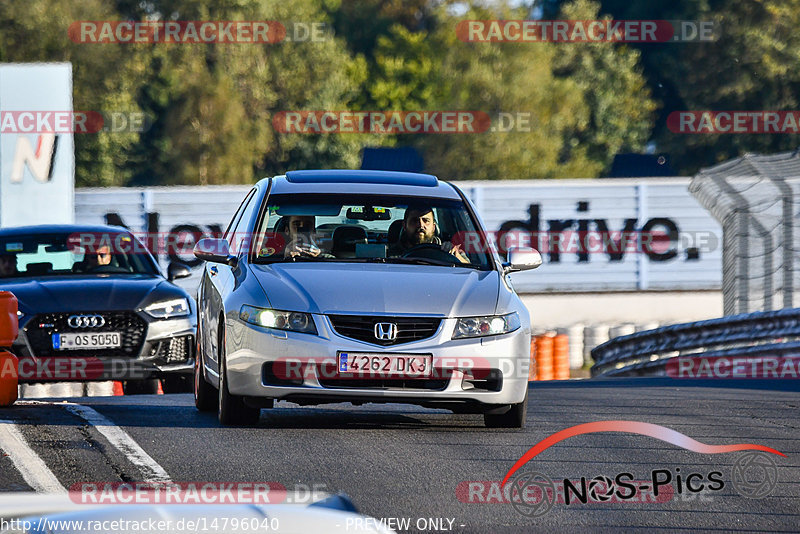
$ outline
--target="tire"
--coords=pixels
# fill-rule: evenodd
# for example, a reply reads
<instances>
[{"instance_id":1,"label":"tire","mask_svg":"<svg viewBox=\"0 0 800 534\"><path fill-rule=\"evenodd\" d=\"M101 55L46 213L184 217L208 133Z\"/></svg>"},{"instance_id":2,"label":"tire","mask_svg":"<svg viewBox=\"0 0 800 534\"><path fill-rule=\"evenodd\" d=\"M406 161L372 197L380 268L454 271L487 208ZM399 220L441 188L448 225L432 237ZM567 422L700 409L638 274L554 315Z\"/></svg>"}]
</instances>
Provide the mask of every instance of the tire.
<instances>
[{"instance_id":1,"label":"tire","mask_svg":"<svg viewBox=\"0 0 800 534\"><path fill-rule=\"evenodd\" d=\"M156 394L158 393L159 381L158 379L145 379L143 380L129 380L123 382L123 391L125 395Z\"/></svg>"},{"instance_id":2,"label":"tire","mask_svg":"<svg viewBox=\"0 0 800 534\"><path fill-rule=\"evenodd\" d=\"M189 375L182 374L180 375L169 376L161 379L162 389L164 394L185 393L189 393L193 391L192 377Z\"/></svg>"},{"instance_id":3,"label":"tire","mask_svg":"<svg viewBox=\"0 0 800 534\"><path fill-rule=\"evenodd\" d=\"M218 394L215 388L205 380L203 369L203 356L200 349L199 332L199 325L198 323L197 342L197 347L195 359L193 378L193 389L196 409L202 412L210 412L217 409L218 398Z\"/></svg>"},{"instance_id":4,"label":"tire","mask_svg":"<svg viewBox=\"0 0 800 534\"><path fill-rule=\"evenodd\" d=\"M484 413L484 423L487 428L511 428L520 429L524 428L527 414L528 394L528 390L526 389L525 397L521 403L512 404L509 410L502 414L494 414Z\"/></svg>"},{"instance_id":5,"label":"tire","mask_svg":"<svg viewBox=\"0 0 800 534\"><path fill-rule=\"evenodd\" d=\"M225 426L234 426L253 425L257 423L260 417L260 408L255 408L247 405L244 401L244 397L231 394L228 389L227 368L225 353L224 330L221 329L221 335L218 343L219 347L220 377L218 396L218 414L219 422Z\"/></svg>"}]
</instances>

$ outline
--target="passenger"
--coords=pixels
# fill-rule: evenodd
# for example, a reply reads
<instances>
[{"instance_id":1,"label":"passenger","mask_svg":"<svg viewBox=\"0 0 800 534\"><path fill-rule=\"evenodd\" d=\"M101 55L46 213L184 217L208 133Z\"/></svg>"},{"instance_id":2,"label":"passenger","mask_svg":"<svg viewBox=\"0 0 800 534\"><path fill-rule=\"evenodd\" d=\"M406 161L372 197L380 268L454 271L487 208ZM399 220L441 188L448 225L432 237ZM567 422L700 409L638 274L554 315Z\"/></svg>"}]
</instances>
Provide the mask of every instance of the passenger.
<instances>
[{"instance_id":1,"label":"passenger","mask_svg":"<svg viewBox=\"0 0 800 534\"><path fill-rule=\"evenodd\" d=\"M289 216L286 225L286 245L284 249L284 257L290 258L298 256L313 257L334 258L329 254L323 253L319 246L315 243L313 235L315 231L315 216Z\"/></svg>"},{"instance_id":2,"label":"passenger","mask_svg":"<svg viewBox=\"0 0 800 534\"><path fill-rule=\"evenodd\" d=\"M437 228L432 207L426 206L414 207L409 206L404 215L403 226L398 242L390 246L388 256L400 256L412 248L424 244L432 244L439 245L442 250L454 256L462 263L471 263L460 245L454 245L449 242L442 243L440 238L436 236Z\"/></svg>"}]
</instances>

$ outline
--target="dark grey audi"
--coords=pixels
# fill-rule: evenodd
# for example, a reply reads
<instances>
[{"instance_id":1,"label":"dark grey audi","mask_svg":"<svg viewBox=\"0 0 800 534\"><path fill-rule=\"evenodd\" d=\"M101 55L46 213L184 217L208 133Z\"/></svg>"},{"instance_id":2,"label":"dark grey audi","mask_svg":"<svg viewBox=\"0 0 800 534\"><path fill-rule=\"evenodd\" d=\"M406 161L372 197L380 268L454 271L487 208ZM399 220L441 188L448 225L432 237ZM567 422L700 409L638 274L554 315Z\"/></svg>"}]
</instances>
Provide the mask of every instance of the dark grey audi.
<instances>
[{"instance_id":1,"label":"dark grey audi","mask_svg":"<svg viewBox=\"0 0 800 534\"><path fill-rule=\"evenodd\" d=\"M161 378L165 392L190 390L196 337L196 305L188 293L171 281L190 275L188 267L175 263L169 265L166 278L146 246L125 228L106 226L49 225L0 229L0 290L13 292L19 302L19 336L12 349L20 360L20 382L122 380L126 393L155 393Z\"/></svg>"}]
</instances>

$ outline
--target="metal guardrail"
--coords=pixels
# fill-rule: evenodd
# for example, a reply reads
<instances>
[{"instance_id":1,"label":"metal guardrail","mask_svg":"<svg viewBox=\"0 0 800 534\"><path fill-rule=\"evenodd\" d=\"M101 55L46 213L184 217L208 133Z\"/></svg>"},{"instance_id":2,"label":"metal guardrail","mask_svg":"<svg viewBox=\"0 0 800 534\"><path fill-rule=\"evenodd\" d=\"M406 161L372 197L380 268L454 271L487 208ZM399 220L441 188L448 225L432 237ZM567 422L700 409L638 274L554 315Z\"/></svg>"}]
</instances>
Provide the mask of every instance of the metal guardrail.
<instances>
[{"instance_id":1,"label":"metal guardrail","mask_svg":"<svg viewBox=\"0 0 800 534\"><path fill-rule=\"evenodd\" d=\"M591 369L592 376L652 376L665 375L668 362L678 357L685 358L697 357L708 358L723 357L800 356L800 308L790 308L777 311L749 313L690 323L671 325L615 338L592 349L591 354L596 363Z\"/></svg>"}]
</instances>

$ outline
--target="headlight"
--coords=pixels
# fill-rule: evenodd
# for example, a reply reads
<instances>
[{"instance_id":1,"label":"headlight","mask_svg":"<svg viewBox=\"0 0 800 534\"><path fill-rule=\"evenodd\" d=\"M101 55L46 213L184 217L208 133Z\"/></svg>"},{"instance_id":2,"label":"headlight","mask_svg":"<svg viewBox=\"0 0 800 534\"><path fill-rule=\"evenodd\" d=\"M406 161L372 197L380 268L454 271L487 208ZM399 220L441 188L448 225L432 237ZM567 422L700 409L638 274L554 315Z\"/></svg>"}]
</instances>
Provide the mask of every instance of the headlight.
<instances>
[{"instance_id":1,"label":"headlight","mask_svg":"<svg viewBox=\"0 0 800 534\"><path fill-rule=\"evenodd\" d=\"M299 312L280 311L271 309L259 308L247 305L243 305L240 311L240 318L247 323L270 328L313 334L317 333L314 323L310 314Z\"/></svg>"},{"instance_id":2,"label":"headlight","mask_svg":"<svg viewBox=\"0 0 800 534\"><path fill-rule=\"evenodd\" d=\"M520 320L518 314L515 312L510 314L502 316L490 316L459 318L456 324L452 339L469 338L495 335L502 334L514 331L520 328Z\"/></svg>"},{"instance_id":3,"label":"headlight","mask_svg":"<svg viewBox=\"0 0 800 534\"><path fill-rule=\"evenodd\" d=\"M190 314L190 308L188 300L185 298L179 298L166 301L158 302L149 305L142 310L155 319L162 319L187 316Z\"/></svg>"}]
</instances>

